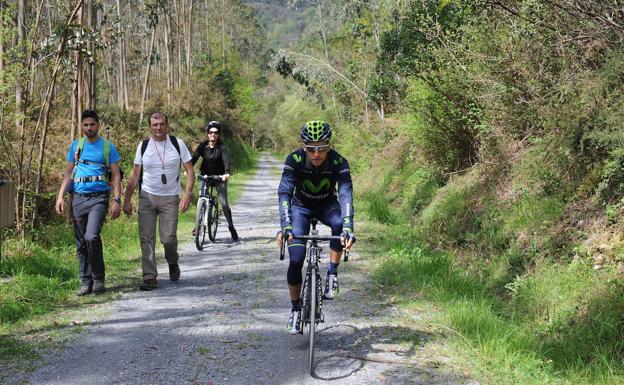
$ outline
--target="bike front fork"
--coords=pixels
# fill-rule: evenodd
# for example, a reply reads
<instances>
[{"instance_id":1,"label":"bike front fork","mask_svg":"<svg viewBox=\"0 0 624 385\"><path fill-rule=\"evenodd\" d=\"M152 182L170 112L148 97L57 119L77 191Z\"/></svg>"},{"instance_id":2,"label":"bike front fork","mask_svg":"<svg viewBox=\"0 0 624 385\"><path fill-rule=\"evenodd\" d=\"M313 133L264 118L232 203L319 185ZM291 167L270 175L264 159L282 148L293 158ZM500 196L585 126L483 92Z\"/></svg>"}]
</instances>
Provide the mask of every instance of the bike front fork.
<instances>
[{"instance_id":1,"label":"bike front fork","mask_svg":"<svg viewBox=\"0 0 624 385\"><path fill-rule=\"evenodd\" d=\"M317 301L316 312L317 313L315 319L319 322L324 322L324 317L322 312L323 294L323 284L321 276L317 270L311 269L306 272L303 289L302 301L305 308L306 309L310 309L310 302L311 298L309 288L311 281L310 274L316 274L316 297ZM304 314L305 320L309 321L309 315L306 310L306 313Z\"/></svg>"}]
</instances>

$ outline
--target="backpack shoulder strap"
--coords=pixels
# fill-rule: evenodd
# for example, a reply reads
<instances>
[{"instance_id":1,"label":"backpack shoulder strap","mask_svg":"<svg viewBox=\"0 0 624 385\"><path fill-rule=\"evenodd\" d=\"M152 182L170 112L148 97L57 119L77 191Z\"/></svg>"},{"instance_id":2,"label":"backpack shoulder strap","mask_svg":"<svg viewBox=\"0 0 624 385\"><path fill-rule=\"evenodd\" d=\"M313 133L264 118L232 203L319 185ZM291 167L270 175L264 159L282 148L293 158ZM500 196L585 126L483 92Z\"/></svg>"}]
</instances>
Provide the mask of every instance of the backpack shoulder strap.
<instances>
[{"instance_id":1,"label":"backpack shoulder strap","mask_svg":"<svg viewBox=\"0 0 624 385\"><path fill-rule=\"evenodd\" d=\"M176 137L172 135L169 135L169 137L174 147L177 151L180 156L181 154L181 152L180 147L178 141Z\"/></svg>"},{"instance_id":2,"label":"backpack shoulder strap","mask_svg":"<svg viewBox=\"0 0 624 385\"><path fill-rule=\"evenodd\" d=\"M103 138L104 142L103 144L103 148L104 162L106 166L110 166L110 160L111 144L110 140Z\"/></svg>"},{"instance_id":3,"label":"backpack shoulder strap","mask_svg":"<svg viewBox=\"0 0 624 385\"><path fill-rule=\"evenodd\" d=\"M74 155L74 163L77 163L82 152L86 138L83 136L78 139Z\"/></svg>"},{"instance_id":4,"label":"backpack shoulder strap","mask_svg":"<svg viewBox=\"0 0 624 385\"><path fill-rule=\"evenodd\" d=\"M149 142L149 138L144 140L143 140L141 144L141 148L140 152L141 156L143 156L147 148Z\"/></svg>"}]
</instances>

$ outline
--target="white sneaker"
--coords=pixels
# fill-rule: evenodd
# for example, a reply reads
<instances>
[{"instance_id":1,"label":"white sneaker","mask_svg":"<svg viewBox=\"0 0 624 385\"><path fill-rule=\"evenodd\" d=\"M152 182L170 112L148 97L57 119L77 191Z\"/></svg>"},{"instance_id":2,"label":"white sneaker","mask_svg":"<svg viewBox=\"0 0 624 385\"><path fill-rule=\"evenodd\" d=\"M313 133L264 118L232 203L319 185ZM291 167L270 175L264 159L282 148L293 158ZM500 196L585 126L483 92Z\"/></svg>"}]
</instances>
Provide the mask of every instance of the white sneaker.
<instances>
[{"instance_id":1,"label":"white sneaker","mask_svg":"<svg viewBox=\"0 0 624 385\"><path fill-rule=\"evenodd\" d=\"M337 276L336 274L328 274L326 278L325 286L325 290L323 296L324 299L332 300L339 291L339 286Z\"/></svg>"},{"instance_id":2,"label":"white sneaker","mask_svg":"<svg viewBox=\"0 0 624 385\"><path fill-rule=\"evenodd\" d=\"M301 329L300 325L301 321L301 311L292 311L292 312L288 320L287 327L288 332L293 335L301 333Z\"/></svg>"}]
</instances>

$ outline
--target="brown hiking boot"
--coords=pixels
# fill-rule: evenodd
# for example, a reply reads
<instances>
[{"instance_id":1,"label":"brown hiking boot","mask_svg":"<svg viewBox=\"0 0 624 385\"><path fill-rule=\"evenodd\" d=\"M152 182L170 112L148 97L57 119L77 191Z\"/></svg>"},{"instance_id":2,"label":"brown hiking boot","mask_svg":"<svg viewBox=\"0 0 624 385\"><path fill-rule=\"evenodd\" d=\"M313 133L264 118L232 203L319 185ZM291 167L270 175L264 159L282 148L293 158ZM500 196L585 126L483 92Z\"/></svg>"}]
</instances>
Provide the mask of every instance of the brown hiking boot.
<instances>
[{"instance_id":1,"label":"brown hiking boot","mask_svg":"<svg viewBox=\"0 0 624 385\"><path fill-rule=\"evenodd\" d=\"M104 281L100 280L95 280L93 286L93 293L97 295L97 294L101 294L105 292L105 288Z\"/></svg>"},{"instance_id":2,"label":"brown hiking boot","mask_svg":"<svg viewBox=\"0 0 624 385\"><path fill-rule=\"evenodd\" d=\"M144 280L140 287L140 290L146 291L150 291L157 288L158 286L156 278L151 278L153 279L148 279Z\"/></svg>"},{"instance_id":3,"label":"brown hiking boot","mask_svg":"<svg viewBox=\"0 0 624 385\"><path fill-rule=\"evenodd\" d=\"M180 276L180 269L178 264L173 264L169 265L169 273L170 279L171 281L175 281L179 280Z\"/></svg>"}]
</instances>

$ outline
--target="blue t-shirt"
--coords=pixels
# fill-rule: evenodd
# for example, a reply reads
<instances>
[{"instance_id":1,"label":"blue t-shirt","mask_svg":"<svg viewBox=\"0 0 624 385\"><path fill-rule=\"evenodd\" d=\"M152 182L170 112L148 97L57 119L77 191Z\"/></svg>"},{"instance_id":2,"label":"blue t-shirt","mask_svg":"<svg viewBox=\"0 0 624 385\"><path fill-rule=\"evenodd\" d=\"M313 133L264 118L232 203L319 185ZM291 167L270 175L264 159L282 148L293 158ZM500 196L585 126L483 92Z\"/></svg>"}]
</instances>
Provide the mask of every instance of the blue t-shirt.
<instances>
[{"instance_id":1,"label":"blue t-shirt","mask_svg":"<svg viewBox=\"0 0 624 385\"><path fill-rule=\"evenodd\" d=\"M80 159L97 164L86 164L79 161L76 167L76 171L74 178L105 175L106 169L104 155L104 141L102 137L98 137L98 140L92 143L86 138L80 155ZM110 187L107 181L94 181L90 182L74 182L74 191L80 193L87 193L109 191ZM111 142L110 149L109 162L112 164L119 162L121 158L115 146ZM71 143L66 160L74 164L74 156L78 142L78 138Z\"/></svg>"}]
</instances>

